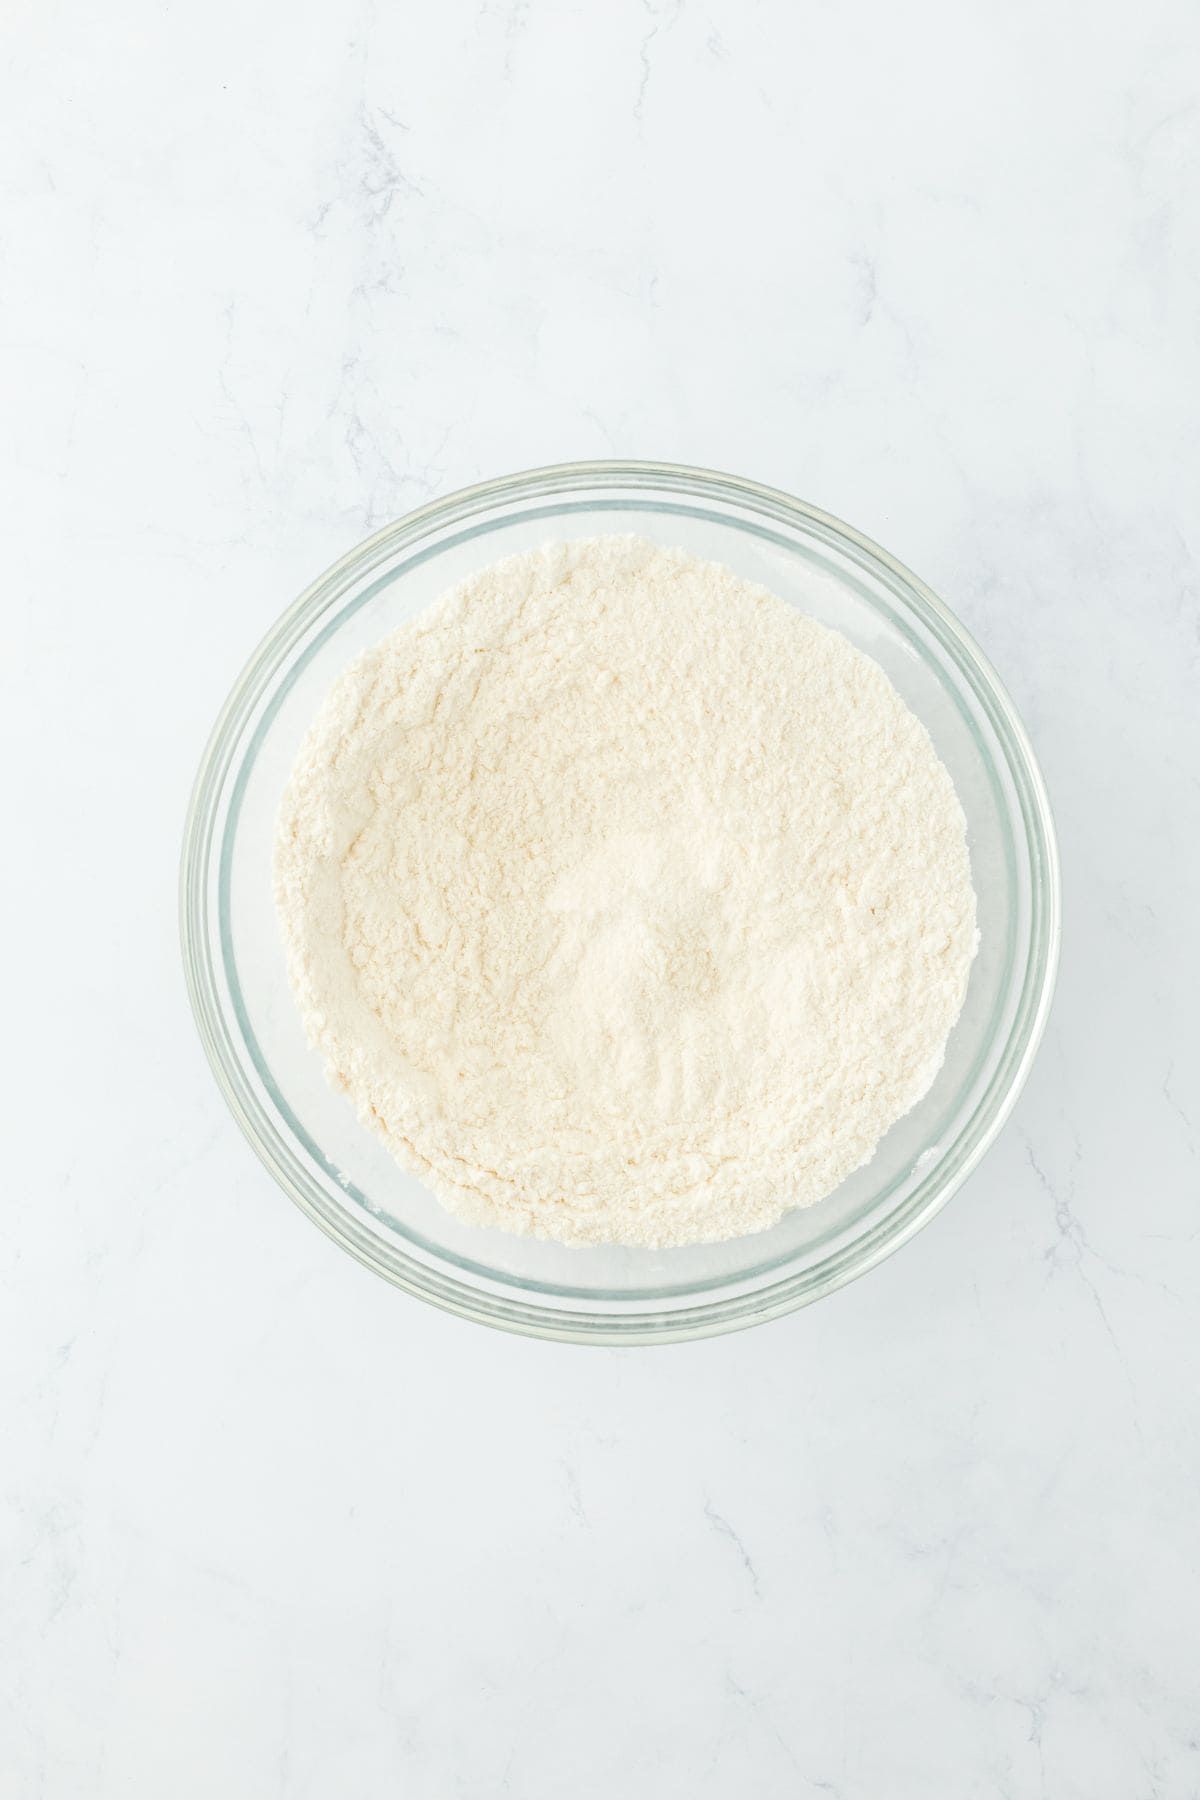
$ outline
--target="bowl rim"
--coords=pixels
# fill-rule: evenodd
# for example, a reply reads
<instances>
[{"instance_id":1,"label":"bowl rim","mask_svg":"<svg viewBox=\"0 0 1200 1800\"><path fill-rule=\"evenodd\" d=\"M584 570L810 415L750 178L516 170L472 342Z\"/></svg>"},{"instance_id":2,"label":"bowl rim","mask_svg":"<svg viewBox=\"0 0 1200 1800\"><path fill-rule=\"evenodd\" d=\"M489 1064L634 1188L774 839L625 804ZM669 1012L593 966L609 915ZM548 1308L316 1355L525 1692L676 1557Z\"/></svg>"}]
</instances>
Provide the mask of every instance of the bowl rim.
<instances>
[{"instance_id":1,"label":"bowl rim","mask_svg":"<svg viewBox=\"0 0 1200 1800\"><path fill-rule=\"evenodd\" d=\"M940 1211L980 1162L1008 1118L1032 1067L1051 1008L1061 945L1061 877L1055 827L1044 780L1023 723L990 661L944 602L921 579L878 544L838 518L777 488L705 468L650 460L603 459L542 466L471 485L406 513L350 549L312 582L269 628L245 663L213 725L195 778L184 826L179 882L179 924L185 979L195 1023L219 1088L242 1131L277 1183L336 1243L400 1289L461 1317L524 1335L613 1345L676 1341L742 1329L797 1309L847 1284L901 1247ZM861 564L883 573L968 677L1005 748L1025 828L1032 875L1029 949L1021 991L1000 1061L957 1142L969 1139L951 1168L940 1157L903 1215L887 1215L868 1236L761 1287L687 1305L616 1314L545 1305L522 1294L489 1292L386 1245L346 1206L338 1206L307 1174L250 1084L235 1052L217 982L208 923L210 879L224 792L243 729L294 645L353 585L398 550L493 506L594 488L649 489L740 505L784 523L815 527Z\"/></svg>"}]
</instances>

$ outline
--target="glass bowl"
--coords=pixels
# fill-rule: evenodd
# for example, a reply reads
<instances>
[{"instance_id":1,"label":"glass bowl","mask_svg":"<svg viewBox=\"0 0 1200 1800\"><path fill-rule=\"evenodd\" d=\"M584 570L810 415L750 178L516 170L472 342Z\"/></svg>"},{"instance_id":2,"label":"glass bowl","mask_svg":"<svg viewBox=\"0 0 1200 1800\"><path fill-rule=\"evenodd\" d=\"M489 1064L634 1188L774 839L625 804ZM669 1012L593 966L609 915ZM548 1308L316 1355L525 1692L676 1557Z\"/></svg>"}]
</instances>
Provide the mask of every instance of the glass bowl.
<instances>
[{"instance_id":1,"label":"glass bowl","mask_svg":"<svg viewBox=\"0 0 1200 1800\"><path fill-rule=\"evenodd\" d=\"M916 577L850 527L780 492L716 473L664 464L599 462L545 468L485 483L424 507L352 550L294 603L254 653L221 713L199 770L186 827L181 876L182 949L195 1019L216 1076L236 1119L279 1184L337 1242L404 1290L478 1322L535 1335L613 1343L663 1341L746 1327L815 1300L868 1269L913 1235L950 1198L994 1140L1028 1073L1050 1007L1060 932L1060 889L1053 825L1042 779L1022 725L989 664L949 611ZM451 1216L417 1180L404 1173L326 1081L319 1055L308 1047L287 980L272 894L271 859L276 809L297 749L334 677L357 655L475 568L553 539L632 532L725 564L835 628L878 661L929 731L965 809L982 938L961 1016L930 1094L886 1135L872 1160L818 1206L794 1211L768 1232L723 1243L672 1249L570 1248L470 1226Z\"/></svg>"}]
</instances>

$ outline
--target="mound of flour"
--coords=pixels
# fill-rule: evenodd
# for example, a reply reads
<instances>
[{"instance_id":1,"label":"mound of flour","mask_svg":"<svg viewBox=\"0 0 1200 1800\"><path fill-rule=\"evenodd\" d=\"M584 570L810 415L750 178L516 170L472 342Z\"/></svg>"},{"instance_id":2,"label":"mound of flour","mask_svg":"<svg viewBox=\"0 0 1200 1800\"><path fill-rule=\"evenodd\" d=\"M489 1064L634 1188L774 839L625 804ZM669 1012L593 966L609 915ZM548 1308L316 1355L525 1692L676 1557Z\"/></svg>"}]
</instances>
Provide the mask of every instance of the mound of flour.
<instances>
[{"instance_id":1,"label":"mound of flour","mask_svg":"<svg viewBox=\"0 0 1200 1800\"><path fill-rule=\"evenodd\" d=\"M475 1222L578 1244L673 1245L726 1238L772 1226L788 1208L815 1203L870 1157L883 1132L928 1091L963 1000L977 932L962 810L927 735L876 664L844 639L723 568L632 537L556 544L485 568L358 660L334 686L300 754L280 813L275 886L293 984L310 1038L368 1126L454 1211Z\"/></svg>"}]
</instances>

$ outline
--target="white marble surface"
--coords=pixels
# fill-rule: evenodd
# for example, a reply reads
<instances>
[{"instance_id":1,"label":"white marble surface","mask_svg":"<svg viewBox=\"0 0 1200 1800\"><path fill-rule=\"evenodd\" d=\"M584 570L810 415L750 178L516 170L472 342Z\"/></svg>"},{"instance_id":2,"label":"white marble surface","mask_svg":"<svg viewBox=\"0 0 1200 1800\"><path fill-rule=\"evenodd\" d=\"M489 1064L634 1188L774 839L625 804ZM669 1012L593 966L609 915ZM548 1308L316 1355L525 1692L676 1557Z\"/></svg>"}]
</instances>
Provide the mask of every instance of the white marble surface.
<instances>
[{"instance_id":1,"label":"white marble surface","mask_svg":"<svg viewBox=\"0 0 1200 1800\"><path fill-rule=\"evenodd\" d=\"M834 0L451 0L447 3L15 0L6 13L2 83L4 656L7 1169L0 1306L0 1793L18 1800L609 1799L1049 1797L1066 1800L1177 1800L1200 1793L1200 1060L1196 1043L1200 610L1197 582L1200 22L1190 0L841 5ZM410 1303L343 1257L271 1186L222 1107L187 1016L175 939L176 854L188 786L212 717L252 643L306 579L387 517L478 477L563 458L615 453L696 461L782 484L878 537L946 594L998 662L1029 722L1058 809L1067 893L1059 1000L1037 1070L1001 1143L939 1221L881 1270L808 1312L740 1337L666 1350L594 1352L503 1338Z\"/></svg>"}]
</instances>

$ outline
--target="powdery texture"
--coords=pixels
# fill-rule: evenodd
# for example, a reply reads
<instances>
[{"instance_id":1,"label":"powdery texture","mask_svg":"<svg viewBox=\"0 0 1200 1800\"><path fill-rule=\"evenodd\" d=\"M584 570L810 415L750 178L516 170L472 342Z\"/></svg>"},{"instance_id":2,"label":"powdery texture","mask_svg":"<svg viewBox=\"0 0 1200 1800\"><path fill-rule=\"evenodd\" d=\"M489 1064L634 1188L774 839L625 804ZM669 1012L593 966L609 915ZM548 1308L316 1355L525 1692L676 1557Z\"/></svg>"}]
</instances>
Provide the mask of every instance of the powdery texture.
<instances>
[{"instance_id":1,"label":"powdery texture","mask_svg":"<svg viewBox=\"0 0 1200 1800\"><path fill-rule=\"evenodd\" d=\"M788 1208L817 1201L869 1158L883 1133L929 1090L962 1003L977 933L962 810L927 734L875 663L842 638L726 569L629 537L553 545L484 569L359 659L335 685L299 756L280 816L275 879L292 980L310 1037L368 1125L452 1210L474 1222L578 1244L672 1245L721 1239L771 1227Z\"/></svg>"}]
</instances>

